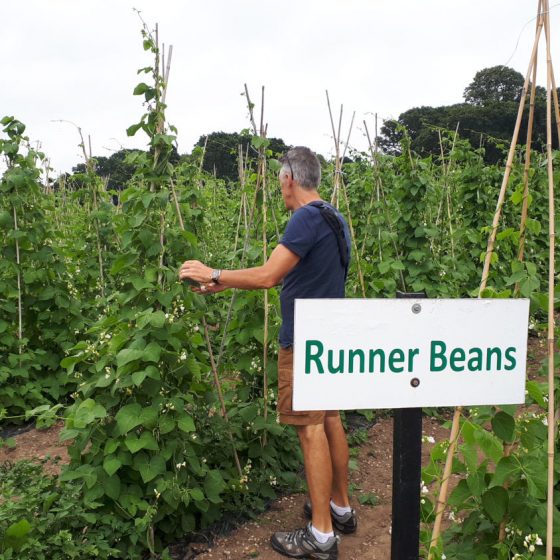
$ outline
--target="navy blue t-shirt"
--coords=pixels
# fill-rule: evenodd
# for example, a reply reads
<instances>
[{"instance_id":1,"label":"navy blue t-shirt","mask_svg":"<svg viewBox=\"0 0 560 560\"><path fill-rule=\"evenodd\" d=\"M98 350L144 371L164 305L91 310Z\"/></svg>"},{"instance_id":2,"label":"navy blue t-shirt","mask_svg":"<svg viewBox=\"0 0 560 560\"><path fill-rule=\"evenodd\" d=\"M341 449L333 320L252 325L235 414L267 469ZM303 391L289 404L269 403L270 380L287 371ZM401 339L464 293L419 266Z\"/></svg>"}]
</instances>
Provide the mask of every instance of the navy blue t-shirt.
<instances>
[{"instance_id":1,"label":"navy blue t-shirt","mask_svg":"<svg viewBox=\"0 0 560 560\"><path fill-rule=\"evenodd\" d=\"M334 232L322 216L319 208L306 204L295 211L289 221L280 243L299 256L300 260L294 269L287 274L283 281L280 299L281 303L282 323L280 331L280 347L287 348L293 346L294 326L294 301L297 297L301 299L324 298L342 298L345 294L345 283L346 271L341 262L337 240ZM348 254L350 254L350 235L347 224L342 215L331 206L344 226L345 239L348 245Z\"/></svg>"}]
</instances>

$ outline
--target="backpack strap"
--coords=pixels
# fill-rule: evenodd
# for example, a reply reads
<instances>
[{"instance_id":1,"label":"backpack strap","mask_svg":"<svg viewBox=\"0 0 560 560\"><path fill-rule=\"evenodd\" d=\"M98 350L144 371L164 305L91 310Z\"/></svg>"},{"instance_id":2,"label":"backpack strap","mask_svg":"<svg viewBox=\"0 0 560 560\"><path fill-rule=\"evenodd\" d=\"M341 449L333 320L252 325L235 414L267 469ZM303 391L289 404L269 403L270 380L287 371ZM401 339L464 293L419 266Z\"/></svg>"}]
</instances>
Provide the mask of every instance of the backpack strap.
<instances>
[{"instance_id":1,"label":"backpack strap","mask_svg":"<svg viewBox=\"0 0 560 560\"><path fill-rule=\"evenodd\" d=\"M323 201L314 201L308 204L317 208L318 208L323 218L335 235L339 251L341 265L345 268L345 273L347 276L349 261L349 252L348 245L346 241L344 228L334 209L328 205Z\"/></svg>"}]
</instances>

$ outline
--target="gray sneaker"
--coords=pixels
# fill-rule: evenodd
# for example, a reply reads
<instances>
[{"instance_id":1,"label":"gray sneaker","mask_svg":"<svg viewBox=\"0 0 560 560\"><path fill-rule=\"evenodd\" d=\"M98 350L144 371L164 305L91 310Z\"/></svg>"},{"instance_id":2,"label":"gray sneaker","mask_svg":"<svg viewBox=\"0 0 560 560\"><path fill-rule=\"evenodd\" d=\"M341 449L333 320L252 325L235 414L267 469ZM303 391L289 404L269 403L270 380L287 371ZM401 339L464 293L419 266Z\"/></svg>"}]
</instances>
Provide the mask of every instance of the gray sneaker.
<instances>
[{"instance_id":1,"label":"gray sneaker","mask_svg":"<svg viewBox=\"0 0 560 560\"><path fill-rule=\"evenodd\" d=\"M332 522L335 529L344 534L349 534L354 533L357 529L357 518L355 510L353 509L349 512L341 516L336 513L331 506L330 510ZM312 506L310 501L308 498L304 505L304 513L307 518L312 518Z\"/></svg>"},{"instance_id":2,"label":"gray sneaker","mask_svg":"<svg viewBox=\"0 0 560 560\"><path fill-rule=\"evenodd\" d=\"M277 532L272 535L271 540L271 544L274 550L286 556L293 558L307 558L317 560L338 560L338 547L339 537L335 535L329 538L326 543L319 543L314 536L311 530L311 522L306 527L288 532Z\"/></svg>"}]
</instances>

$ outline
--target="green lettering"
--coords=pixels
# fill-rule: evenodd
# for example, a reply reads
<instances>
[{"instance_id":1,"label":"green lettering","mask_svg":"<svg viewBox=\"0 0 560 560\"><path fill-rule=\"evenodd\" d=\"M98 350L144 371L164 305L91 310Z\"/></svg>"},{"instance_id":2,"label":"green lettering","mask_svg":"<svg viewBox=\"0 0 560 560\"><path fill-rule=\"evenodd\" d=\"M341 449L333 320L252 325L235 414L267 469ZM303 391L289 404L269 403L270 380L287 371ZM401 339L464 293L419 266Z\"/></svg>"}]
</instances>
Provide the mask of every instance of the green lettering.
<instances>
[{"instance_id":1,"label":"green lettering","mask_svg":"<svg viewBox=\"0 0 560 560\"><path fill-rule=\"evenodd\" d=\"M344 364L344 351L342 348L339 352L339 361L338 366L334 366L333 362L334 350L328 350L328 369L331 374L338 373L342 373Z\"/></svg>"},{"instance_id":2,"label":"green lettering","mask_svg":"<svg viewBox=\"0 0 560 560\"><path fill-rule=\"evenodd\" d=\"M506 349L505 356L508 361L509 361L509 365L507 364L506 363L505 368L508 372L509 371L513 370L516 366L516 359L513 354L515 354L517 348L513 347L509 347Z\"/></svg>"},{"instance_id":3,"label":"green lettering","mask_svg":"<svg viewBox=\"0 0 560 560\"><path fill-rule=\"evenodd\" d=\"M417 348L415 349L409 349L408 354L408 370L407 370L409 373L413 371L414 367L413 368L413 363L414 357L418 355L419 353L419 349Z\"/></svg>"},{"instance_id":4,"label":"green lettering","mask_svg":"<svg viewBox=\"0 0 560 560\"><path fill-rule=\"evenodd\" d=\"M311 373L311 361L314 361L317 369L318 373L322 374L324 373L324 369L320 359L323 353L324 347L320 341L316 340L307 340L306 343L305 370L306 375ZM312 353L312 349L313 345L316 349L316 353Z\"/></svg>"},{"instance_id":5,"label":"green lettering","mask_svg":"<svg viewBox=\"0 0 560 560\"><path fill-rule=\"evenodd\" d=\"M486 356L486 370L489 371L492 369L492 355L496 355L496 370L500 372L502 365L502 353L500 347L495 347L493 348L488 348Z\"/></svg>"},{"instance_id":6,"label":"green lettering","mask_svg":"<svg viewBox=\"0 0 560 560\"><path fill-rule=\"evenodd\" d=\"M461 348L454 348L450 354L450 360L449 358L451 369L454 371L464 371L464 366L462 362L465 360L465 351Z\"/></svg>"},{"instance_id":7,"label":"green lettering","mask_svg":"<svg viewBox=\"0 0 560 560\"><path fill-rule=\"evenodd\" d=\"M380 349L374 350L369 350L369 372L374 374L375 370L375 364L374 366L375 357L378 356L379 358L379 370L382 374L385 370L385 355L384 350Z\"/></svg>"},{"instance_id":8,"label":"green lettering","mask_svg":"<svg viewBox=\"0 0 560 560\"><path fill-rule=\"evenodd\" d=\"M467 365L468 371L482 371L483 356L483 352L480 348L474 347L469 350L469 359Z\"/></svg>"},{"instance_id":9,"label":"green lettering","mask_svg":"<svg viewBox=\"0 0 560 560\"><path fill-rule=\"evenodd\" d=\"M437 372L441 371L445 369L447 365L447 358L445 357L446 345L443 341L431 341L430 362L430 371ZM439 359L440 365L436 364Z\"/></svg>"},{"instance_id":10,"label":"green lettering","mask_svg":"<svg viewBox=\"0 0 560 560\"><path fill-rule=\"evenodd\" d=\"M349 351L349 355L348 359L349 363L349 373L354 373L354 357L358 355L359 361L359 372L364 374L365 368L365 358L364 351L360 349L353 350L351 348Z\"/></svg>"},{"instance_id":11,"label":"green lettering","mask_svg":"<svg viewBox=\"0 0 560 560\"><path fill-rule=\"evenodd\" d=\"M389 358L389 369L394 372L402 372L405 367L398 365L404 362L405 356L403 350L399 349L395 349L390 352Z\"/></svg>"}]
</instances>

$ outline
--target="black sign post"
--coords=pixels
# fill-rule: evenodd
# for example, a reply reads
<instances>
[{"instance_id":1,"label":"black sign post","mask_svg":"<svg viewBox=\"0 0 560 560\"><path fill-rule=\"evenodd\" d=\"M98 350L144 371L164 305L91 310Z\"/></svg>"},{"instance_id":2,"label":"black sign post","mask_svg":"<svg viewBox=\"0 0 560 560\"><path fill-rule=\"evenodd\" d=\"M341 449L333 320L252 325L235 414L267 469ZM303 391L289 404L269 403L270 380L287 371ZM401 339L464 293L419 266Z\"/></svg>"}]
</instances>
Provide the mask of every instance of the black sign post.
<instances>
[{"instance_id":1,"label":"black sign post","mask_svg":"<svg viewBox=\"0 0 560 560\"><path fill-rule=\"evenodd\" d=\"M418 560L419 556L421 466L422 432L422 408L406 408L394 410L393 456L392 528L391 537L391 560ZM397 292L397 298L410 298L417 299L426 297L425 293L407 293ZM421 313L421 304L411 305L411 313ZM416 378L412 378L410 383L413 388L419 387L420 381Z\"/></svg>"}]
</instances>

